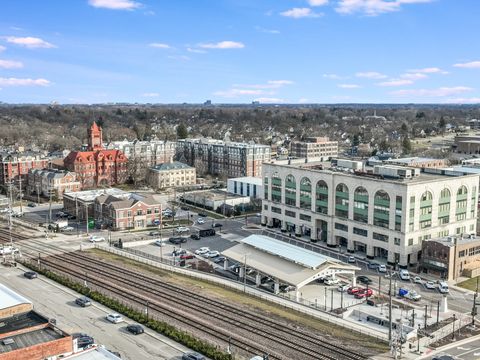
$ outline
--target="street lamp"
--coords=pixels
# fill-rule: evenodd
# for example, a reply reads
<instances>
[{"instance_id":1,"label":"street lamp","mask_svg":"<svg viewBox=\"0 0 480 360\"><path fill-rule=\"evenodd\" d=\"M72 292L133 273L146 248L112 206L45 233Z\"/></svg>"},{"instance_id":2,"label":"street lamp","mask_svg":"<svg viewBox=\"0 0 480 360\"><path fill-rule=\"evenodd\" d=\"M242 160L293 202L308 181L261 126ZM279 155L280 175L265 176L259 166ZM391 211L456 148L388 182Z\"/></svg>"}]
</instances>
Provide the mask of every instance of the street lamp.
<instances>
[{"instance_id":1,"label":"street lamp","mask_svg":"<svg viewBox=\"0 0 480 360\"><path fill-rule=\"evenodd\" d=\"M420 324L418 324L417 337L417 351L419 354L420 350Z\"/></svg>"},{"instance_id":2,"label":"street lamp","mask_svg":"<svg viewBox=\"0 0 480 360\"><path fill-rule=\"evenodd\" d=\"M244 294L246 291L246 272L247 256L249 254L245 254L244 257L244 271L243 275L244 287Z\"/></svg>"}]
</instances>

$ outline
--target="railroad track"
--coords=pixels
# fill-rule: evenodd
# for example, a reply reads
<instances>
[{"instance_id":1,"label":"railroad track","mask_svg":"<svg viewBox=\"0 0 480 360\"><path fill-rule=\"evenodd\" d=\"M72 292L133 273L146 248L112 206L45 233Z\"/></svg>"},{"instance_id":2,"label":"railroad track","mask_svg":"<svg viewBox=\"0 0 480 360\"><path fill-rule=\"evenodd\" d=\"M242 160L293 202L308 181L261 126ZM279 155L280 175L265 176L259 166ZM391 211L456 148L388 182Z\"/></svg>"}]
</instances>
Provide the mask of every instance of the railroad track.
<instances>
[{"instance_id":1,"label":"railroad track","mask_svg":"<svg viewBox=\"0 0 480 360\"><path fill-rule=\"evenodd\" d=\"M0 228L0 243L9 243L10 241L10 233L8 229ZM13 242L14 241L18 241L30 239L27 236L16 233L12 229L12 233L11 233Z\"/></svg>"},{"instance_id":2,"label":"railroad track","mask_svg":"<svg viewBox=\"0 0 480 360\"><path fill-rule=\"evenodd\" d=\"M285 324L252 312L240 310L234 307L170 284L161 283L156 279L147 275L139 274L124 268L111 264L106 263L78 253L70 253L70 254L56 255L48 259L43 259L44 264L80 279L84 278L84 272L96 272L96 279L100 275L105 278L105 283L97 285L108 290L112 280L137 292L144 292L148 295L162 300L162 304L168 302L174 304L176 309L179 305L187 309L187 313L201 314L209 318L214 318L219 322L228 324L227 329L240 329L263 340L270 341L280 348L287 348L301 355L300 359L365 359L364 356L328 343L327 340L302 330L289 327ZM245 347L252 349L255 343L241 344L242 339L235 338L236 346ZM63 261L71 266L60 265ZM275 357L279 359L286 358L281 355ZM220 338L225 341L225 333ZM170 312L166 315L171 315L171 309L166 309ZM142 299L142 304L145 304L146 299ZM92 282L91 277L88 282ZM130 291L129 296L133 296ZM202 329L206 326L202 324Z\"/></svg>"}]
</instances>

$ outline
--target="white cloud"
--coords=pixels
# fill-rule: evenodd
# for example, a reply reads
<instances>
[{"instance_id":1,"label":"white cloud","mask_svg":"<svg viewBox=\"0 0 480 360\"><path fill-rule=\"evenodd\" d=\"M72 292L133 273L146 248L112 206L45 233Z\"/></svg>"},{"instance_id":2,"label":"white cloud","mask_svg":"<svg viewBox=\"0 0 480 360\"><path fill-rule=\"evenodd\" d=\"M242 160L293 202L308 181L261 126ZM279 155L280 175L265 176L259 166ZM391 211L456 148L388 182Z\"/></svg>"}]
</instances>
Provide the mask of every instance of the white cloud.
<instances>
[{"instance_id":1,"label":"white cloud","mask_svg":"<svg viewBox=\"0 0 480 360\"><path fill-rule=\"evenodd\" d=\"M368 72L357 72L355 75L356 77L372 79L382 79L387 78L387 76L378 72L370 71Z\"/></svg>"},{"instance_id":2,"label":"white cloud","mask_svg":"<svg viewBox=\"0 0 480 360\"><path fill-rule=\"evenodd\" d=\"M0 45L0 52L1 52L7 49L6 48L6 47Z\"/></svg>"},{"instance_id":3,"label":"white cloud","mask_svg":"<svg viewBox=\"0 0 480 360\"><path fill-rule=\"evenodd\" d=\"M271 34L280 34L280 31L275 29L269 29L263 28L259 26L256 26L255 29L260 32Z\"/></svg>"},{"instance_id":4,"label":"white cloud","mask_svg":"<svg viewBox=\"0 0 480 360\"><path fill-rule=\"evenodd\" d=\"M192 48L188 47L187 50L188 52L195 53L201 53L199 54L207 53L207 51L199 49Z\"/></svg>"},{"instance_id":5,"label":"white cloud","mask_svg":"<svg viewBox=\"0 0 480 360\"><path fill-rule=\"evenodd\" d=\"M205 43L197 45L201 48L210 49L238 49L243 48L246 46L244 44L240 42L230 41L220 41L222 42L212 43Z\"/></svg>"},{"instance_id":6,"label":"white cloud","mask_svg":"<svg viewBox=\"0 0 480 360\"><path fill-rule=\"evenodd\" d=\"M391 79L391 80L379 83L376 85L388 87L399 86L410 85L414 83L414 81L407 79Z\"/></svg>"},{"instance_id":7,"label":"white cloud","mask_svg":"<svg viewBox=\"0 0 480 360\"><path fill-rule=\"evenodd\" d=\"M287 17L296 18L295 19L308 17L311 18L319 17L323 15L323 14L313 12L312 9L308 8L293 8L291 9L290 9L280 13L281 16Z\"/></svg>"},{"instance_id":8,"label":"white cloud","mask_svg":"<svg viewBox=\"0 0 480 360\"><path fill-rule=\"evenodd\" d=\"M23 78L0 78L0 86L48 86L51 84L48 80L41 78L37 79Z\"/></svg>"},{"instance_id":9,"label":"white cloud","mask_svg":"<svg viewBox=\"0 0 480 360\"><path fill-rule=\"evenodd\" d=\"M404 79L417 80L427 78L428 76L423 73L417 72L419 73L406 73L399 76Z\"/></svg>"},{"instance_id":10,"label":"white cloud","mask_svg":"<svg viewBox=\"0 0 480 360\"><path fill-rule=\"evenodd\" d=\"M287 80L270 80L265 84L237 84L233 85L233 87L240 88L245 88L264 89L277 89L286 85L290 85L294 83L293 81Z\"/></svg>"},{"instance_id":11,"label":"white cloud","mask_svg":"<svg viewBox=\"0 0 480 360\"><path fill-rule=\"evenodd\" d=\"M8 36L3 38L5 39L8 43L10 43L22 46L29 48L55 48L56 46L50 43L39 38L33 37L22 37Z\"/></svg>"},{"instance_id":12,"label":"white cloud","mask_svg":"<svg viewBox=\"0 0 480 360\"><path fill-rule=\"evenodd\" d=\"M453 65L454 67L463 68L480 68L480 61L471 61L473 62L462 63L458 63Z\"/></svg>"},{"instance_id":13,"label":"white cloud","mask_svg":"<svg viewBox=\"0 0 480 360\"><path fill-rule=\"evenodd\" d=\"M0 68L10 69L21 68L23 67L23 63L18 61L8 60L4 60L0 59Z\"/></svg>"},{"instance_id":14,"label":"white cloud","mask_svg":"<svg viewBox=\"0 0 480 360\"><path fill-rule=\"evenodd\" d=\"M150 43L149 46L151 47L163 49L169 49L171 48L170 45L163 43Z\"/></svg>"},{"instance_id":15,"label":"white cloud","mask_svg":"<svg viewBox=\"0 0 480 360\"><path fill-rule=\"evenodd\" d=\"M474 97L470 98L457 98L449 99L445 102L457 104L466 103L475 104L480 103L480 97Z\"/></svg>"},{"instance_id":16,"label":"white cloud","mask_svg":"<svg viewBox=\"0 0 480 360\"><path fill-rule=\"evenodd\" d=\"M414 69L407 70L407 72L420 73L441 73L445 74L448 73L437 67L426 67L428 68Z\"/></svg>"},{"instance_id":17,"label":"white cloud","mask_svg":"<svg viewBox=\"0 0 480 360\"><path fill-rule=\"evenodd\" d=\"M263 84L234 84L231 89L222 91L218 91L214 93L214 95L223 97L227 97L231 98L235 97L251 95L276 95L276 90L288 85L295 83L290 80L270 80Z\"/></svg>"},{"instance_id":18,"label":"white cloud","mask_svg":"<svg viewBox=\"0 0 480 360\"><path fill-rule=\"evenodd\" d=\"M344 78L336 74L323 74L322 77L325 78L336 80L342 79Z\"/></svg>"},{"instance_id":19,"label":"white cloud","mask_svg":"<svg viewBox=\"0 0 480 360\"><path fill-rule=\"evenodd\" d=\"M344 14L349 14L360 13L364 14L368 16L376 16L383 13L398 11L400 10L402 5L404 4L427 3L435 1L433 0L365 0L340 0L335 10L339 13Z\"/></svg>"},{"instance_id":20,"label":"white cloud","mask_svg":"<svg viewBox=\"0 0 480 360\"><path fill-rule=\"evenodd\" d=\"M142 6L142 4L138 2L130 0L89 0L88 3L92 6L98 8L103 8L115 10L133 10Z\"/></svg>"},{"instance_id":21,"label":"white cloud","mask_svg":"<svg viewBox=\"0 0 480 360\"><path fill-rule=\"evenodd\" d=\"M310 100L307 98L300 98L298 101L298 103L302 104L309 103Z\"/></svg>"},{"instance_id":22,"label":"white cloud","mask_svg":"<svg viewBox=\"0 0 480 360\"><path fill-rule=\"evenodd\" d=\"M307 1L309 5L314 7L315 6L323 6L328 4L329 0L307 0Z\"/></svg>"},{"instance_id":23,"label":"white cloud","mask_svg":"<svg viewBox=\"0 0 480 360\"><path fill-rule=\"evenodd\" d=\"M280 98L262 97L261 98L257 98L253 100L256 101L257 101L261 103L285 103L285 100Z\"/></svg>"},{"instance_id":24,"label":"white cloud","mask_svg":"<svg viewBox=\"0 0 480 360\"><path fill-rule=\"evenodd\" d=\"M356 84L341 84L337 85L339 88L348 89L353 89L360 88L360 86Z\"/></svg>"},{"instance_id":25,"label":"white cloud","mask_svg":"<svg viewBox=\"0 0 480 360\"><path fill-rule=\"evenodd\" d=\"M454 95L474 90L472 88L463 86L457 86L455 87L442 87L435 89L416 89L400 90L391 92L392 95L403 96L410 96L433 97L442 97Z\"/></svg>"},{"instance_id":26,"label":"white cloud","mask_svg":"<svg viewBox=\"0 0 480 360\"><path fill-rule=\"evenodd\" d=\"M293 81L287 80L269 80L267 83L273 87L280 87L285 85L289 85L293 84Z\"/></svg>"}]
</instances>

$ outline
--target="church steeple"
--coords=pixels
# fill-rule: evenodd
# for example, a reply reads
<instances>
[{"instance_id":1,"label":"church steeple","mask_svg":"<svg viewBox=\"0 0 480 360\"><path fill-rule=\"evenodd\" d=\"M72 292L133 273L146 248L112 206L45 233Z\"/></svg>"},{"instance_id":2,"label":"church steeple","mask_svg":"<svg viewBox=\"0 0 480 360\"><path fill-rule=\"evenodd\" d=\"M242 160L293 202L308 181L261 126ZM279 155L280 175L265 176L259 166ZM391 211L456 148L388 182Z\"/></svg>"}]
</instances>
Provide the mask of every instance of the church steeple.
<instances>
[{"instance_id":1,"label":"church steeple","mask_svg":"<svg viewBox=\"0 0 480 360\"><path fill-rule=\"evenodd\" d=\"M90 151L97 150L101 150L105 148L103 148L102 131L101 127L98 126L95 121L94 121L92 125L88 131L88 148Z\"/></svg>"}]
</instances>

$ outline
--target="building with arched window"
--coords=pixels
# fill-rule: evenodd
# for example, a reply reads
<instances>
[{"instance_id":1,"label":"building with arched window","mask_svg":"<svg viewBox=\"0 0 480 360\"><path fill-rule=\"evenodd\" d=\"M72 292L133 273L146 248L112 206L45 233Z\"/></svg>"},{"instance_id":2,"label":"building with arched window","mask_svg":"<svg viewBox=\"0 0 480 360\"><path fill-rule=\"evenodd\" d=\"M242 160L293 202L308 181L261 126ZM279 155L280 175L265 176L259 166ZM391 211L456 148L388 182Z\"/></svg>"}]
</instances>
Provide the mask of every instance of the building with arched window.
<instances>
[{"instance_id":1,"label":"building with arched window","mask_svg":"<svg viewBox=\"0 0 480 360\"><path fill-rule=\"evenodd\" d=\"M370 259L383 257L388 263L403 266L417 264L421 257L422 241L430 239L455 235L476 233L476 227L479 175L438 169L413 169L406 167L383 165L361 171L356 171L343 168L332 168L316 169L307 165L293 165L263 164L263 198L262 226L277 227L283 231L299 237L306 237L313 241L324 241L331 247L341 246L350 253L357 253Z\"/></svg>"}]
</instances>

